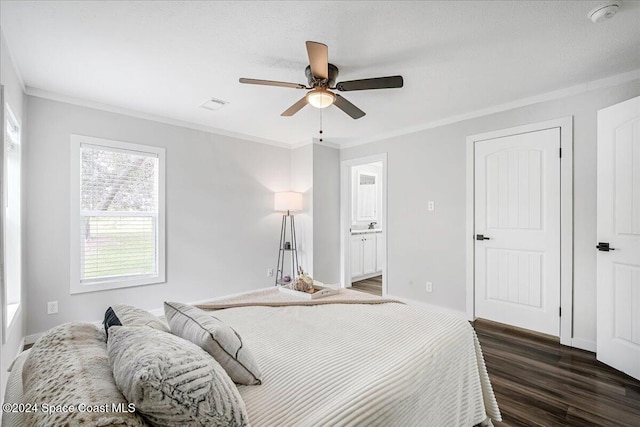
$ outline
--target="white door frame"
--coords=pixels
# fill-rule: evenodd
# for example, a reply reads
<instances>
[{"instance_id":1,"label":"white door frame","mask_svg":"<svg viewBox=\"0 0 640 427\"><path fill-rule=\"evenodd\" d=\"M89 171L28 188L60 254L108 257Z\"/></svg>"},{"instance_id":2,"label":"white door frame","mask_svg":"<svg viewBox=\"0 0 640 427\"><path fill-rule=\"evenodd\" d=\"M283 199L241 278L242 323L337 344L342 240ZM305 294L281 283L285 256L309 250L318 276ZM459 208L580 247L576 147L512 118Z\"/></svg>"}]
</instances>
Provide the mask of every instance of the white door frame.
<instances>
[{"instance_id":1,"label":"white door frame","mask_svg":"<svg viewBox=\"0 0 640 427\"><path fill-rule=\"evenodd\" d=\"M350 257L351 213L351 168L355 166L378 162L382 162L382 204L380 224L382 228L384 237L384 254L382 264L382 296L387 296L387 258L388 238L387 215L387 152L355 159L345 160L341 161L341 200L340 204L341 256L340 268L341 274L341 287L347 287L347 284L351 284Z\"/></svg>"},{"instance_id":2,"label":"white door frame","mask_svg":"<svg viewBox=\"0 0 640 427\"><path fill-rule=\"evenodd\" d=\"M555 128L560 128L561 165L560 179L560 295L561 316L560 321L560 344L572 346L573 320L572 310L573 306L573 156L572 152L573 140L573 116L562 118L521 126L469 136L466 143L466 222L467 241L466 248L466 306L467 318L471 321L475 319L475 280L474 276L475 268L474 264L475 254L475 213L474 209L475 203L474 195L475 181L475 143L485 140Z\"/></svg>"}]
</instances>

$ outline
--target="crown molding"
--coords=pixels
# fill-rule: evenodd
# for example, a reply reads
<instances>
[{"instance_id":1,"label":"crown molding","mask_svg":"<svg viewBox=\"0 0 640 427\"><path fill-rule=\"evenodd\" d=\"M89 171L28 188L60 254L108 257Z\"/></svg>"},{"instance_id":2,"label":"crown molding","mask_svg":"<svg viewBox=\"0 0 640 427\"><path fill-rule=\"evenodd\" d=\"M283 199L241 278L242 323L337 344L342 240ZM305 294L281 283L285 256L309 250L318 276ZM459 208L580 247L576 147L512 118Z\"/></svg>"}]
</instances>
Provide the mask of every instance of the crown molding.
<instances>
[{"instance_id":1,"label":"crown molding","mask_svg":"<svg viewBox=\"0 0 640 427\"><path fill-rule=\"evenodd\" d=\"M245 140L288 149L296 149L311 144L316 144L340 150L435 128L539 103L568 97L640 79L640 68L631 71L541 94L477 110L467 113L452 116L438 120L379 134L373 137L358 139L340 144L328 141L319 142L318 138L310 138L306 140L291 144L199 124L165 117L86 100L28 86L24 86L24 91L27 95L71 104L148 120L157 122ZM22 85L22 77L16 68L17 74Z\"/></svg>"},{"instance_id":2,"label":"crown molding","mask_svg":"<svg viewBox=\"0 0 640 427\"><path fill-rule=\"evenodd\" d=\"M359 139L340 145L341 149L353 147L418 132L488 115L548 101L564 98L608 87L616 86L621 84L635 80L640 79L640 69L636 69L631 71L553 91L530 97L524 98L510 102L496 105L467 113L451 116L446 118L377 135L373 137Z\"/></svg>"},{"instance_id":3,"label":"crown molding","mask_svg":"<svg viewBox=\"0 0 640 427\"><path fill-rule=\"evenodd\" d=\"M290 145L291 149L295 149L303 147L309 145L319 145L334 149L340 149L342 145L329 141L323 140L322 142L317 138L309 138L311 139L299 142Z\"/></svg>"},{"instance_id":4,"label":"crown molding","mask_svg":"<svg viewBox=\"0 0 640 427\"><path fill-rule=\"evenodd\" d=\"M263 144L289 149L291 148L291 144L254 136L190 122L142 112L114 106L93 101L73 97L37 88L26 86L25 91L26 95L37 97L70 104L94 109L128 116L152 121L175 126L196 130L218 135L226 136Z\"/></svg>"}]
</instances>

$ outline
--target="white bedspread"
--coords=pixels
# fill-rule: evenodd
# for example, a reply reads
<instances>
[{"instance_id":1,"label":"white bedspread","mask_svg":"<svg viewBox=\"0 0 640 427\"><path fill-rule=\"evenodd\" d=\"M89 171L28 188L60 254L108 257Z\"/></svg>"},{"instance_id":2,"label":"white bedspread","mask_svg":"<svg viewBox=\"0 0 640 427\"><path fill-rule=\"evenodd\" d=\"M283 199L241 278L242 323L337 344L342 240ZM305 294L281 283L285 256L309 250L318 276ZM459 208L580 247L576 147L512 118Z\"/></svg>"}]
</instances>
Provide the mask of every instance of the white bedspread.
<instances>
[{"instance_id":1,"label":"white bedspread","mask_svg":"<svg viewBox=\"0 0 640 427\"><path fill-rule=\"evenodd\" d=\"M500 415L489 380L476 336L468 322L451 316L397 303L375 305L366 304L271 307L244 307L219 310L210 312L236 329L256 358L263 375L261 386L238 386L245 401L251 424L255 426L473 426L488 419L500 420Z\"/></svg>"}]
</instances>

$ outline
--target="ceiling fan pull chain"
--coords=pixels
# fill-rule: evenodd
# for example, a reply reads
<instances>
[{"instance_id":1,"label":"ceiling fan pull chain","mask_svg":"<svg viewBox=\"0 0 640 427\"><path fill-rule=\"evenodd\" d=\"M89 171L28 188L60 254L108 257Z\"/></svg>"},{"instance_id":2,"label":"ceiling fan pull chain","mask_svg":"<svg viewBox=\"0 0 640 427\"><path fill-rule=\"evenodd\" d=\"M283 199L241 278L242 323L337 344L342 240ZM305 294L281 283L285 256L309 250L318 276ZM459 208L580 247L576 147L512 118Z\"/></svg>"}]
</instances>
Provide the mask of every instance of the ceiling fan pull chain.
<instances>
[{"instance_id":1,"label":"ceiling fan pull chain","mask_svg":"<svg viewBox=\"0 0 640 427\"><path fill-rule=\"evenodd\" d=\"M320 109L320 128L319 133L320 135L319 142L323 142L323 137L322 139L323 133L322 125L323 109Z\"/></svg>"}]
</instances>

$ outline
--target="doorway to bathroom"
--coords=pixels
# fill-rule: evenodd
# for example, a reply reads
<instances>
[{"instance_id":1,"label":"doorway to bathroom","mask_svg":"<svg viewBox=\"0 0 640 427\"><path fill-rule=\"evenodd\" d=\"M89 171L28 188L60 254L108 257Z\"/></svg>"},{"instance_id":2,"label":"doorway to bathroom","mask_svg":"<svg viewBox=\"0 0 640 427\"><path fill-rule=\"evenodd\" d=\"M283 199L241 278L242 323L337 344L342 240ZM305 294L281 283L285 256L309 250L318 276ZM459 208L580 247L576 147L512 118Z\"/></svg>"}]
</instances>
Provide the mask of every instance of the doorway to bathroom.
<instances>
[{"instance_id":1,"label":"doorway to bathroom","mask_svg":"<svg viewBox=\"0 0 640 427\"><path fill-rule=\"evenodd\" d=\"M386 221L387 207L387 155L386 153L367 157L343 161L341 166L341 274L343 287L381 296L387 295L386 271L387 267L387 237L388 233Z\"/></svg>"}]
</instances>

